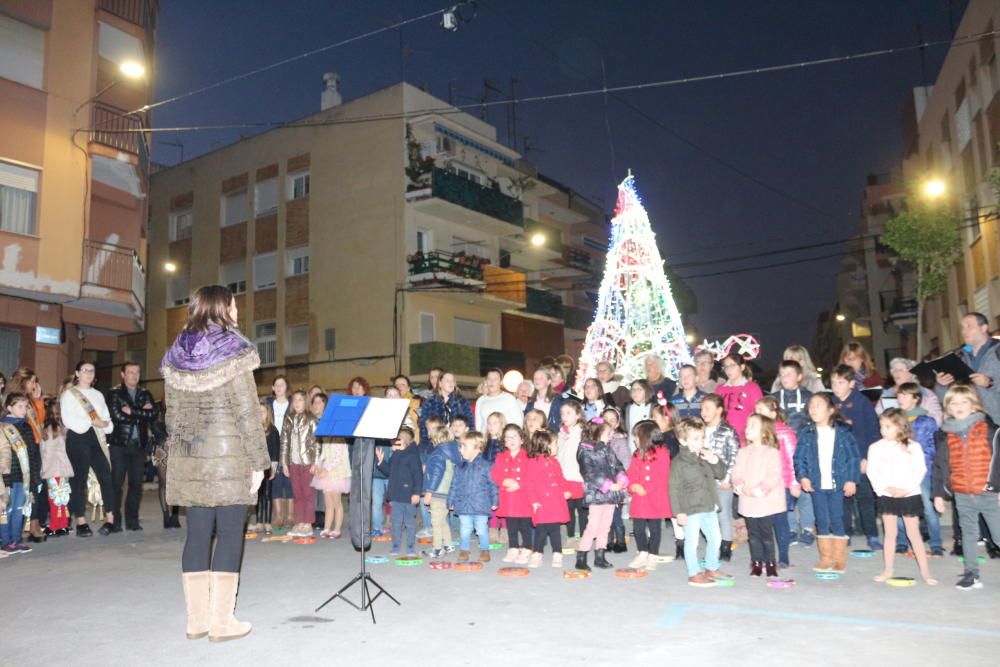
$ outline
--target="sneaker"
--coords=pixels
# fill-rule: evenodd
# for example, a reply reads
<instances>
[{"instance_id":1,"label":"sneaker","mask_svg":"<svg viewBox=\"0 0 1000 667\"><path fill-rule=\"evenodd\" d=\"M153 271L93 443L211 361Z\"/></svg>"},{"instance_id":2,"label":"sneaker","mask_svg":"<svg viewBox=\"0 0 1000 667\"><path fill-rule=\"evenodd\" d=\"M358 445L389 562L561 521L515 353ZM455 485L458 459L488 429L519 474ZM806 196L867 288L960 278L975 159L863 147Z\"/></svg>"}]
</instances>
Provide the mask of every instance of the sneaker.
<instances>
[{"instance_id":1,"label":"sneaker","mask_svg":"<svg viewBox=\"0 0 1000 667\"><path fill-rule=\"evenodd\" d=\"M441 548L442 553L444 554L448 554L452 553L456 551L455 547L451 545L446 545Z\"/></svg>"},{"instance_id":2,"label":"sneaker","mask_svg":"<svg viewBox=\"0 0 1000 667\"><path fill-rule=\"evenodd\" d=\"M10 554L1 548L0 549L0 559L3 559L12 554Z\"/></svg>"},{"instance_id":3,"label":"sneaker","mask_svg":"<svg viewBox=\"0 0 1000 667\"><path fill-rule=\"evenodd\" d=\"M563 562L563 556L561 552L554 552L552 557L552 561L551 566L554 568L562 568Z\"/></svg>"},{"instance_id":4,"label":"sneaker","mask_svg":"<svg viewBox=\"0 0 1000 667\"><path fill-rule=\"evenodd\" d=\"M32 551L32 548L28 544L23 542L20 542L15 545L18 552L23 553L28 553Z\"/></svg>"},{"instance_id":5,"label":"sneaker","mask_svg":"<svg viewBox=\"0 0 1000 667\"><path fill-rule=\"evenodd\" d=\"M530 558L528 565L529 568L537 568L542 564L543 554L539 552L532 552Z\"/></svg>"},{"instance_id":6,"label":"sneaker","mask_svg":"<svg viewBox=\"0 0 1000 667\"><path fill-rule=\"evenodd\" d=\"M519 554L519 550L515 548L510 548L505 555L502 560L502 562L507 563L513 563L516 559Z\"/></svg>"},{"instance_id":7,"label":"sneaker","mask_svg":"<svg viewBox=\"0 0 1000 667\"><path fill-rule=\"evenodd\" d=\"M712 580L730 580L734 578L733 576L720 570L706 570L703 574Z\"/></svg>"},{"instance_id":8,"label":"sneaker","mask_svg":"<svg viewBox=\"0 0 1000 667\"><path fill-rule=\"evenodd\" d=\"M688 578L688 584L692 586L705 588L710 587L714 587L716 584L715 580L709 577L705 573L701 572Z\"/></svg>"},{"instance_id":9,"label":"sneaker","mask_svg":"<svg viewBox=\"0 0 1000 667\"><path fill-rule=\"evenodd\" d=\"M398 549L394 549L390 552L389 556L391 559L395 559L400 557L400 553Z\"/></svg>"},{"instance_id":10,"label":"sneaker","mask_svg":"<svg viewBox=\"0 0 1000 667\"><path fill-rule=\"evenodd\" d=\"M956 585L957 590L964 590L979 589L983 588L983 585L978 577L966 571Z\"/></svg>"},{"instance_id":11,"label":"sneaker","mask_svg":"<svg viewBox=\"0 0 1000 667\"><path fill-rule=\"evenodd\" d=\"M410 560L414 560L419 558L418 554L412 551L408 553L407 552L406 559Z\"/></svg>"},{"instance_id":12,"label":"sneaker","mask_svg":"<svg viewBox=\"0 0 1000 667\"><path fill-rule=\"evenodd\" d=\"M7 555L12 555L20 553L20 552L15 544L11 543L3 546L1 550Z\"/></svg>"},{"instance_id":13,"label":"sneaker","mask_svg":"<svg viewBox=\"0 0 1000 667\"><path fill-rule=\"evenodd\" d=\"M790 540L789 544L794 545L799 543L799 534L796 532L791 532L789 536Z\"/></svg>"},{"instance_id":14,"label":"sneaker","mask_svg":"<svg viewBox=\"0 0 1000 667\"><path fill-rule=\"evenodd\" d=\"M867 542L869 547L872 551L876 551L883 550L883 546L878 537L868 537Z\"/></svg>"},{"instance_id":15,"label":"sneaker","mask_svg":"<svg viewBox=\"0 0 1000 667\"><path fill-rule=\"evenodd\" d=\"M815 542L815 536L809 531L805 530L800 534L798 543L805 547L811 547Z\"/></svg>"},{"instance_id":16,"label":"sneaker","mask_svg":"<svg viewBox=\"0 0 1000 667\"><path fill-rule=\"evenodd\" d=\"M435 559L442 557L443 551L439 548L436 549L432 548L433 549L425 550L421 551L421 555L426 558Z\"/></svg>"},{"instance_id":17,"label":"sneaker","mask_svg":"<svg viewBox=\"0 0 1000 667\"><path fill-rule=\"evenodd\" d=\"M941 547L933 547L930 551L930 557L945 557L945 550Z\"/></svg>"}]
</instances>

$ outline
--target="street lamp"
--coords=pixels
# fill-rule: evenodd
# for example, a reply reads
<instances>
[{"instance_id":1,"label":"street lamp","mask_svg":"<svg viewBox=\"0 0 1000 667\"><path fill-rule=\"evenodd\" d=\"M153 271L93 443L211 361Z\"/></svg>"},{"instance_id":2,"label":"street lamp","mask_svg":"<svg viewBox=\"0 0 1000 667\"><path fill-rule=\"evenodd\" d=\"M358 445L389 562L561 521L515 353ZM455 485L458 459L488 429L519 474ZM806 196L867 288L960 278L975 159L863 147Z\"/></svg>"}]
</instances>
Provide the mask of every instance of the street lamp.
<instances>
[{"instance_id":1,"label":"street lamp","mask_svg":"<svg viewBox=\"0 0 1000 667\"><path fill-rule=\"evenodd\" d=\"M177 271L177 266L173 261L168 261L163 266L164 270L168 273L173 273Z\"/></svg>"},{"instance_id":2,"label":"street lamp","mask_svg":"<svg viewBox=\"0 0 1000 667\"><path fill-rule=\"evenodd\" d=\"M539 231L531 236L530 242L534 247L539 247L545 244L546 238L544 234Z\"/></svg>"},{"instance_id":3,"label":"street lamp","mask_svg":"<svg viewBox=\"0 0 1000 667\"><path fill-rule=\"evenodd\" d=\"M140 62L133 60L126 60L120 64L119 71L122 76L116 78L109 84L96 93L96 94L79 105L74 112L74 116L86 105L97 100L105 93L125 79L136 80L143 78L146 72L145 66Z\"/></svg>"},{"instance_id":4,"label":"street lamp","mask_svg":"<svg viewBox=\"0 0 1000 667\"><path fill-rule=\"evenodd\" d=\"M923 184L923 193L926 198L931 199L936 199L942 197L946 192L946 186L943 180L935 178L928 180Z\"/></svg>"},{"instance_id":5,"label":"street lamp","mask_svg":"<svg viewBox=\"0 0 1000 667\"><path fill-rule=\"evenodd\" d=\"M846 316L842 313L837 313L835 317L836 321L840 322L844 322L846 320Z\"/></svg>"}]
</instances>

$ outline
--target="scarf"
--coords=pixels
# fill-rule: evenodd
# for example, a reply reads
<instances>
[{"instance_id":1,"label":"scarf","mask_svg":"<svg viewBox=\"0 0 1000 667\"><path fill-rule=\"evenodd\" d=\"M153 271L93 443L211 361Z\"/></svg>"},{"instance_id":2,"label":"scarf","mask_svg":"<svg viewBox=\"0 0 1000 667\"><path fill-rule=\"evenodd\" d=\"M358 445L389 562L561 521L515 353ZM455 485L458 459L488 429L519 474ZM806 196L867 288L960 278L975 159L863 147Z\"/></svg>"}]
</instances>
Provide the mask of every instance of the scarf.
<instances>
[{"instance_id":1,"label":"scarf","mask_svg":"<svg viewBox=\"0 0 1000 667\"><path fill-rule=\"evenodd\" d=\"M971 428L977 423L985 421L985 415L980 412L976 412L964 419L960 420L952 418L945 419L940 429L950 434L951 433L965 436Z\"/></svg>"},{"instance_id":2,"label":"scarf","mask_svg":"<svg viewBox=\"0 0 1000 667\"><path fill-rule=\"evenodd\" d=\"M905 415L909 421L913 421L919 417L928 415L928 411L924 408L918 406L910 410L904 412Z\"/></svg>"},{"instance_id":3,"label":"scarf","mask_svg":"<svg viewBox=\"0 0 1000 667\"><path fill-rule=\"evenodd\" d=\"M77 400L88 415L94 425L92 428L98 440L102 452L110 466L110 455L106 435L102 428L96 427L96 422L102 421L95 408L86 396L75 386L68 389Z\"/></svg>"}]
</instances>

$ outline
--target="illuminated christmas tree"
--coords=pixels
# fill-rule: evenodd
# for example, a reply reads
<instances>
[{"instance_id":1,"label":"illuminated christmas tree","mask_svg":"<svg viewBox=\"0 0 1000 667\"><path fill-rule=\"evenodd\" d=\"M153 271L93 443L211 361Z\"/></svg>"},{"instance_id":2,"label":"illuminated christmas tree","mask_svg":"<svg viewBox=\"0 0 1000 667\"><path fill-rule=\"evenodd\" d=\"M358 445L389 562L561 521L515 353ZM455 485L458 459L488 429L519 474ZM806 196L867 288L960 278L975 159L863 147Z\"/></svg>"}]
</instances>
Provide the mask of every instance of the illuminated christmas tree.
<instances>
[{"instance_id":1,"label":"illuminated christmas tree","mask_svg":"<svg viewBox=\"0 0 1000 667\"><path fill-rule=\"evenodd\" d=\"M647 214L635 189L634 178L630 171L628 177L619 185L615 216L612 221L611 241L594 321L588 329L579 364L577 393L582 391L582 383L586 378L596 376L596 365L603 361L612 362L626 383L645 376L644 358L652 352L664 360L666 376L676 379L679 366L692 361L680 315L673 298Z\"/></svg>"}]
</instances>

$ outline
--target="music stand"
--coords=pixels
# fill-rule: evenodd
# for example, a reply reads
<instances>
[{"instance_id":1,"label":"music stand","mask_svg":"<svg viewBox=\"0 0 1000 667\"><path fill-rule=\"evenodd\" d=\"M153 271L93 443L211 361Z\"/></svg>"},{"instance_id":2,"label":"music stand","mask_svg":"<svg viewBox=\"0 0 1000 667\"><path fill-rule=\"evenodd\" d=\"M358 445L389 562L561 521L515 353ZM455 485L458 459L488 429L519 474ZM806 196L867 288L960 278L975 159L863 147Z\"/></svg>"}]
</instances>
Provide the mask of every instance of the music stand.
<instances>
[{"instance_id":1,"label":"music stand","mask_svg":"<svg viewBox=\"0 0 1000 667\"><path fill-rule=\"evenodd\" d=\"M374 447L374 442L362 442L374 439L395 439L409 407L409 399L380 399L361 396L330 395L323 415L316 429L316 436L352 437L356 438L352 447ZM360 611L369 610L374 625L376 623L373 602L383 594L397 604L402 604L368 573L364 541L367 534L366 517L370 511L370 507L362 507L360 513L360 572L314 610L319 611L332 601L338 598ZM360 466L360 499L363 503L366 484L367 457L365 452L359 452ZM357 583L361 584L361 600L359 605L344 594ZM373 597L368 586L374 586L378 591Z\"/></svg>"}]
</instances>

